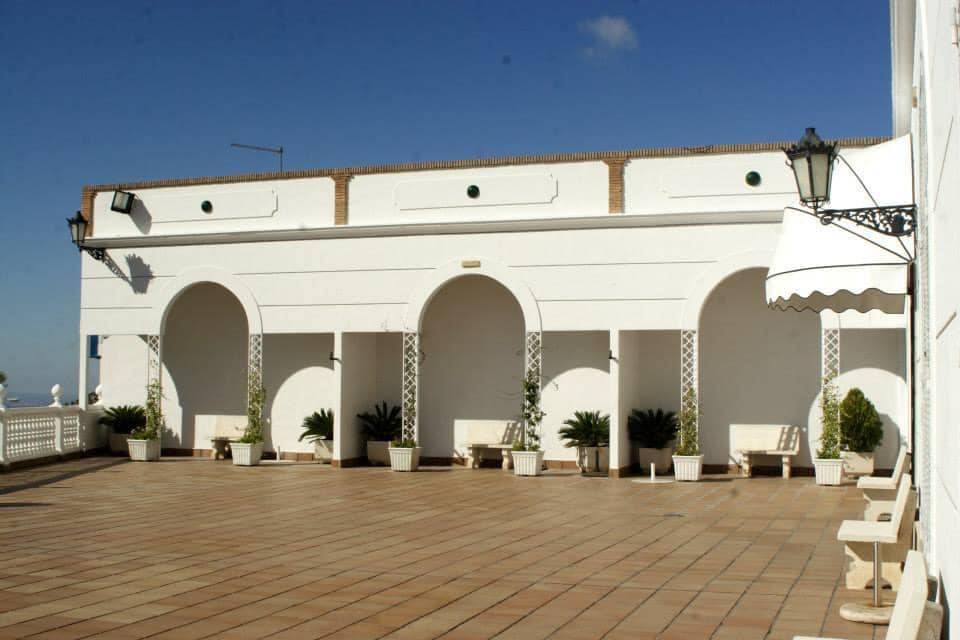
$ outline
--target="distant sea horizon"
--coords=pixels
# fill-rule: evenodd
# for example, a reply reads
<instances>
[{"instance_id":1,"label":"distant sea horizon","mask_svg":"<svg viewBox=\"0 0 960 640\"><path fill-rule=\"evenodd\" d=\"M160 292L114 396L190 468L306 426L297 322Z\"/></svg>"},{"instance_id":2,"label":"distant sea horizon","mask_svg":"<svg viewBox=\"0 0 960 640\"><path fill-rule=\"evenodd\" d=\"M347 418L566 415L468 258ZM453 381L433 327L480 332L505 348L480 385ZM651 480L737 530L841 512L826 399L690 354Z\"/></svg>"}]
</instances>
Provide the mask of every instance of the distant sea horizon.
<instances>
[{"instance_id":1,"label":"distant sea horizon","mask_svg":"<svg viewBox=\"0 0 960 640\"><path fill-rule=\"evenodd\" d=\"M42 407L50 405L53 400L49 391L45 392L23 392L7 389L6 408L31 407ZM71 395L64 394L61 400L64 404L76 403L76 398Z\"/></svg>"}]
</instances>

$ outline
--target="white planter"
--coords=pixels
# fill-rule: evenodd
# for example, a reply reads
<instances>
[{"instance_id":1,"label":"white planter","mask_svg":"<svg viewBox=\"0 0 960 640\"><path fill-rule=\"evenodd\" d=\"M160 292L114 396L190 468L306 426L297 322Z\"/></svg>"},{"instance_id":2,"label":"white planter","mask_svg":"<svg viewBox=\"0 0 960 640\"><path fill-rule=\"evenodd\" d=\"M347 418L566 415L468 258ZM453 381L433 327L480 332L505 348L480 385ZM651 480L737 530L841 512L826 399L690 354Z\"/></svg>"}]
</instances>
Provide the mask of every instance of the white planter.
<instances>
[{"instance_id":1,"label":"white planter","mask_svg":"<svg viewBox=\"0 0 960 640\"><path fill-rule=\"evenodd\" d=\"M844 463L843 459L814 459L816 484L826 486L835 486L840 485L843 479L843 475Z\"/></svg>"},{"instance_id":2,"label":"white planter","mask_svg":"<svg viewBox=\"0 0 960 640\"><path fill-rule=\"evenodd\" d=\"M397 472L412 472L418 470L421 447L408 448L400 447L388 447L391 469Z\"/></svg>"},{"instance_id":3,"label":"white planter","mask_svg":"<svg viewBox=\"0 0 960 640\"><path fill-rule=\"evenodd\" d=\"M230 442L233 464L237 466L254 466L259 465L263 451L263 442L250 443Z\"/></svg>"},{"instance_id":4,"label":"white planter","mask_svg":"<svg viewBox=\"0 0 960 640\"><path fill-rule=\"evenodd\" d=\"M585 473L606 472L609 467L609 447L578 447L578 465L581 471Z\"/></svg>"},{"instance_id":5,"label":"white planter","mask_svg":"<svg viewBox=\"0 0 960 640\"><path fill-rule=\"evenodd\" d=\"M129 457L133 461L155 461L160 459L161 448L161 444L160 440L137 440L128 438L127 441Z\"/></svg>"},{"instance_id":6,"label":"white planter","mask_svg":"<svg viewBox=\"0 0 960 640\"><path fill-rule=\"evenodd\" d=\"M391 464L388 450L390 446L390 441L368 441L366 446L368 463L372 465L381 465L385 466Z\"/></svg>"},{"instance_id":7,"label":"white planter","mask_svg":"<svg viewBox=\"0 0 960 640\"><path fill-rule=\"evenodd\" d=\"M543 464L544 451L519 451L513 450L512 455L515 475L520 476L537 476L541 475Z\"/></svg>"},{"instance_id":8,"label":"white planter","mask_svg":"<svg viewBox=\"0 0 960 640\"><path fill-rule=\"evenodd\" d=\"M672 459L674 467L674 473L676 481L699 481L702 476L702 465L704 456L702 454L694 456L685 456L673 455Z\"/></svg>"},{"instance_id":9,"label":"white planter","mask_svg":"<svg viewBox=\"0 0 960 640\"><path fill-rule=\"evenodd\" d=\"M874 452L863 452L841 451L841 460L843 460L843 470L845 475L856 477L863 475L872 475L874 471L874 466L875 457Z\"/></svg>"},{"instance_id":10,"label":"white planter","mask_svg":"<svg viewBox=\"0 0 960 640\"><path fill-rule=\"evenodd\" d=\"M129 438L129 434L119 434L110 432L108 440L110 452L114 454L119 454L126 453L129 451L127 443Z\"/></svg>"},{"instance_id":11,"label":"white planter","mask_svg":"<svg viewBox=\"0 0 960 640\"><path fill-rule=\"evenodd\" d=\"M321 462L328 463L332 462L333 448L333 440L321 439L314 442L314 459Z\"/></svg>"},{"instance_id":12,"label":"white planter","mask_svg":"<svg viewBox=\"0 0 960 640\"><path fill-rule=\"evenodd\" d=\"M670 468L673 450L671 445L662 449L645 448L643 447L638 448L638 461L641 473L645 474L649 473L650 464L655 464L657 473L664 474L668 472Z\"/></svg>"}]
</instances>

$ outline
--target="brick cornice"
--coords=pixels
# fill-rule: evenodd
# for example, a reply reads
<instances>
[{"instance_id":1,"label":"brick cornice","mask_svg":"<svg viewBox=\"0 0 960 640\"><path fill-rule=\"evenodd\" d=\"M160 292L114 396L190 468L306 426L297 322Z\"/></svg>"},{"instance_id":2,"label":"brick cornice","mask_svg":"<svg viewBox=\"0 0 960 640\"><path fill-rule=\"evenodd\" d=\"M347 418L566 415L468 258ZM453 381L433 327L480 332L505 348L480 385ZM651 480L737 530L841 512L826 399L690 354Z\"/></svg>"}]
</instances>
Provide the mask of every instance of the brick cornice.
<instances>
[{"instance_id":1,"label":"brick cornice","mask_svg":"<svg viewBox=\"0 0 960 640\"><path fill-rule=\"evenodd\" d=\"M348 221L349 201L349 183L353 176L348 173L336 173L330 177L335 181L334 212L334 221L335 225L346 225Z\"/></svg>"},{"instance_id":2,"label":"brick cornice","mask_svg":"<svg viewBox=\"0 0 960 640\"><path fill-rule=\"evenodd\" d=\"M608 213L613 214L620 214L624 213L624 167L628 160L624 158L613 158L604 160L608 167Z\"/></svg>"}]
</instances>

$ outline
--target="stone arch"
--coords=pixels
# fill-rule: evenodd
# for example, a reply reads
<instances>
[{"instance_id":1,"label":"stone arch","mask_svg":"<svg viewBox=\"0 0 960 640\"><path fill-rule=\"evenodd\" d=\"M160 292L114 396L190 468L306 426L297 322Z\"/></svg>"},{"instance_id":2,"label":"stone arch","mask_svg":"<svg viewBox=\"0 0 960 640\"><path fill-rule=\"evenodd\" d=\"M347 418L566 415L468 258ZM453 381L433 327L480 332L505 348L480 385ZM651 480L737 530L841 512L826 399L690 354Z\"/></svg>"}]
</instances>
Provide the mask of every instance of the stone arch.
<instances>
[{"instance_id":1,"label":"stone arch","mask_svg":"<svg viewBox=\"0 0 960 640\"><path fill-rule=\"evenodd\" d=\"M425 311L431 300L445 285L460 277L468 275L477 275L484 276L498 283L510 292L521 308L526 332L541 332L541 318L538 303L524 282L511 273L508 268L491 260L483 259L472 259L468 261L456 261L445 264L431 272L420 284L408 301L404 318L404 332L419 333ZM464 266L464 264L476 264L480 266Z\"/></svg>"},{"instance_id":2,"label":"stone arch","mask_svg":"<svg viewBox=\"0 0 960 640\"><path fill-rule=\"evenodd\" d=\"M700 317L705 303L712 292L721 284L729 278L739 272L755 268L769 268L773 255L773 250L754 250L729 255L710 265L698 278L688 290L681 317L681 330L688 331L696 331L699 325Z\"/></svg>"},{"instance_id":3,"label":"stone arch","mask_svg":"<svg viewBox=\"0 0 960 640\"><path fill-rule=\"evenodd\" d=\"M239 277L219 269L208 267L186 269L176 276L167 286L154 306L153 321L156 335L163 335L167 317L177 299L193 285L204 283L218 284L232 294L239 302L244 310L247 321L248 330L251 335L262 335L262 322L258 304L252 293Z\"/></svg>"}]
</instances>

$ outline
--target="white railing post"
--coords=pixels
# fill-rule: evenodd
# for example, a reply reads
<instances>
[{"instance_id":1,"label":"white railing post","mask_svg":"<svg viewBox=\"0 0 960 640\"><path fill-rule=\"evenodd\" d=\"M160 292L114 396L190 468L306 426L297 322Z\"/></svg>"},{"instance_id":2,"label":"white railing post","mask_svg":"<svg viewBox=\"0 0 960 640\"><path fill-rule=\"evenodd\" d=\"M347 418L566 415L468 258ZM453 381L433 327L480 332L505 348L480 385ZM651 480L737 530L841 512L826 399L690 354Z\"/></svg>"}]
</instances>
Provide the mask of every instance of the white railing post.
<instances>
[{"instance_id":1,"label":"white railing post","mask_svg":"<svg viewBox=\"0 0 960 640\"><path fill-rule=\"evenodd\" d=\"M57 410L54 417L55 431L55 436L54 447L57 454L62 455L64 451L63 434L63 407L61 399L62 395L62 389L59 384L55 384L51 389L51 393L53 401L49 406Z\"/></svg>"},{"instance_id":2,"label":"white railing post","mask_svg":"<svg viewBox=\"0 0 960 640\"><path fill-rule=\"evenodd\" d=\"M6 408L5 404L7 392L4 385L0 383L0 465L6 465L6 429L5 418Z\"/></svg>"}]
</instances>

